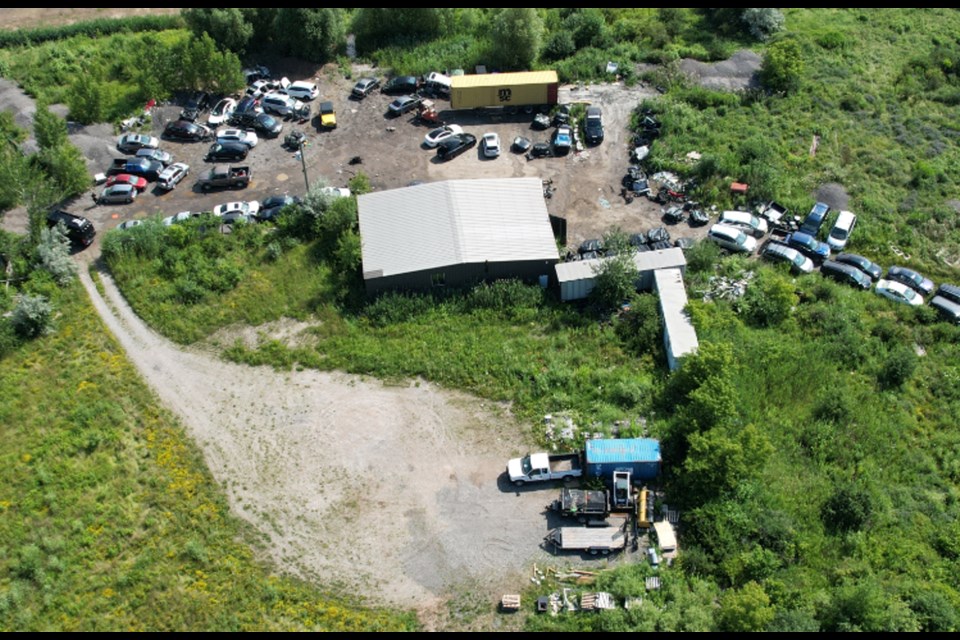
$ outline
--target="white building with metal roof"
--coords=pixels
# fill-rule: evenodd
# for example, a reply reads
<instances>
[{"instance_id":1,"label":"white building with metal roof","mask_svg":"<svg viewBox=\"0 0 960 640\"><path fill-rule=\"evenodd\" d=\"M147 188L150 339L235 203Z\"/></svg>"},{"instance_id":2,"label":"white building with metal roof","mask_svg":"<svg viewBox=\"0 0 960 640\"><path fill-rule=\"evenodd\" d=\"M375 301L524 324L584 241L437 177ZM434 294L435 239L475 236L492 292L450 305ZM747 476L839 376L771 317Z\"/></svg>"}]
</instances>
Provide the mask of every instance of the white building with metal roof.
<instances>
[{"instance_id":1,"label":"white building with metal roof","mask_svg":"<svg viewBox=\"0 0 960 640\"><path fill-rule=\"evenodd\" d=\"M464 179L422 184L403 188L361 195L357 198L364 281L369 294L388 289L407 289L422 290L440 286L465 286L484 280L515 278L536 282L550 276L559 257L539 178L513 178L509 179Z\"/></svg>"},{"instance_id":2,"label":"white building with metal roof","mask_svg":"<svg viewBox=\"0 0 960 640\"><path fill-rule=\"evenodd\" d=\"M669 367L671 371L679 368L681 357L694 353L699 345L697 335L690 318L685 309L688 303L688 299L680 269L669 268L655 271L654 275L656 287L659 296L661 313L664 329L664 343Z\"/></svg>"},{"instance_id":3,"label":"white building with metal roof","mask_svg":"<svg viewBox=\"0 0 960 640\"><path fill-rule=\"evenodd\" d=\"M596 275L601 266L608 258L594 259L560 263L556 265L556 275L562 302L587 298L595 286ZM685 270L686 260L682 250L678 248L633 253L633 260L638 272L637 289L642 291L654 289L653 274L655 270L667 268L677 268Z\"/></svg>"}]
</instances>

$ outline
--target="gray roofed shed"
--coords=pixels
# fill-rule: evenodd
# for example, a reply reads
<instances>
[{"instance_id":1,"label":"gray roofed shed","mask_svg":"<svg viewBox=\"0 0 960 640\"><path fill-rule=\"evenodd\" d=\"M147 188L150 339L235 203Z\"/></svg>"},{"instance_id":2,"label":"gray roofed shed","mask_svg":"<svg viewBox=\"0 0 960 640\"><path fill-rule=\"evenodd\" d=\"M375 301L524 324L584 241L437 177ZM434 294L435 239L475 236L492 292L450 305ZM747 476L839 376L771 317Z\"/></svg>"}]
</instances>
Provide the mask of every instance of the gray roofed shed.
<instances>
[{"instance_id":1,"label":"gray roofed shed","mask_svg":"<svg viewBox=\"0 0 960 640\"><path fill-rule=\"evenodd\" d=\"M597 270L607 258L560 263L556 265L556 275L560 290L561 300L568 301L587 298L594 288ZM639 290L650 290L654 289L653 272L658 269L673 268L685 269L686 260L682 250L678 248L634 253L633 259L638 271L638 280L635 287Z\"/></svg>"},{"instance_id":2,"label":"gray roofed shed","mask_svg":"<svg viewBox=\"0 0 960 640\"><path fill-rule=\"evenodd\" d=\"M456 285L475 281L514 277L531 280L550 274L553 266L559 259L539 178L450 180L361 195L357 198L364 278L369 292L390 288L424 289L437 284Z\"/></svg>"},{"instance_id":3,"label":"gray roofed shed","mask_svg":"<svg viewBox=\"0 0 960 640\"><path fill-rule=\"evenodd\" d=\"M654 273L664 327L664 340L669 369L673 371L679 367L681 358L696 351L699 345L696 333L689 316L685 310L688 302L682 275L679 269L662 269Z\"/></svg>"}]
</instances>

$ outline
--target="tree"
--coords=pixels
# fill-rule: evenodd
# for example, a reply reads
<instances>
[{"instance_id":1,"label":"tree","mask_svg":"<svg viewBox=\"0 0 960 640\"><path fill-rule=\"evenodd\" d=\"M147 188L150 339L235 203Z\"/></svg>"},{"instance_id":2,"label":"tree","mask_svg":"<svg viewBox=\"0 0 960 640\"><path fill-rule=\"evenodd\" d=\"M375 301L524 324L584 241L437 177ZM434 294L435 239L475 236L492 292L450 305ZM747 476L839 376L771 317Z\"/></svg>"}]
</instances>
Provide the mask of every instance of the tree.
<instances>
[{"instance_id":1,"label":"tree","mask_svg":"<svg viewBox=\"0 0 960 640\"><path fill-rule=\"evenodd\" d=\"M638 277L638 271L633 259L634 251L625 234L617 228L605 234L603 241L607 253L612 255L601 261L598 266L594 268L595 284L590 297L603 307L609 309L615 308L631 298L636 290L636 284Z\"/></svg>"},{"instance_id":2,"label":"tree","mask_svg":"<svg viewBox=\"0 0 960 640\"><path fill-rule=\"evenodd\" d=\"M837 488L833 494L824 505L821 516L825 527L830 531L843 533L860 530L866 526L872 514L872 501L868 492L861 487L851 484Z\"/></svg>"},{"instance_id":3,"label":"tree","mask_svg":"<svg viewBox=\"0 0 960 640\"><path fill-rule=\"evenodd\" d=\"M56 149L67 142L67 130L66 121L49 111L45 105L39 105L34 115L34 133L37 143L41 150L52 149Z\"/></svg>"},{"instance_id":4,"label":"tree","mask_svg":"<svg viewBox=\"0 0 960 640\"><path fill-rule=\"evenodd\" d=\"M79 75L71 85L67 93L67 103L71 120L84 124L90 124L104 121L106 117L106 90L102 82L92 75L84 73ZM142 80L140 83L141 93L147 95L156 95L149 92L145 92Z\"/></svg>"},{"instance_id":5,"label":"tree","mask_svg":"<svg viewBox=\"0 0 960 640\"><path fill-rule=\"evenodd\" d=\"M254 29L253 25L246 20L243 10L236 8L208 9L195 8L182 10L181 15L195 36L199 37L206 33L221 47L238 54L244 53L253 35Z\"/></svg>"},{"instance_id":6,"label":"tree","mask_svg":"<svg viewBox=\"0 0 960 640\"><path fill-rule=\"evenodd\" d=\"M391 46L411 45L437 38L448 23L455 22L448 10L433 8L368 8L356 9L350 28L356 39L356 44L359 52L364 53Z\"/></svg>"},{"instance_id":7,"label":"tree","mask_svg":"<svg viewBox=\"0 0 960 640\"><path fill-rule=\"evenodd\" d=\"M55 227L42 229L40 235L40 242L37 247L37 254L43 269L50 273L59 286L65 286L71 282L76 275L76 264L70 259L70 243L62 224Z\"/></svg>"},{"instance_id":8,"label":"tree","mask_svg":"<svg viewBox=\"0 0 960 640\"><path fill-rule=\"evenodd\" d=\"M507 69L528 69L532 67L540 51L543 29L543 23L536 9L530 8L504 8L494 17L491 27L491 39L493 47L491 57L497 66Z\"/></svg>"},{"instance_id":9,"label":"tree","mask_svg":"<svg viewBox=\"0 0 960 640\"><path fill-rule=\"evenodd\" d=\"M804 65L801 48L795 40L785 39L774 43L769 46L765 54L760 73L763 84L769 89L776 92L789 92L795 90L799 85L801 77L804 71Z\"/></svg>"},{"instance_id":10,"label":"tree","mask_svg":"<svg viewBox=\"0 0 960 640\"><path fill-rule=\"evenodd\" d=\"M753 425L749 425L733 435L727 429L715 428L703 433L692 433L689 437L689 451L683 464L681 479L687 490L699 500L704 501L733 490L742 483L758 477L773 450L768 438Z\"/></svg>"},{"instance_id":11,"label":"tree","mask_svg":"<svg viewBox=\"0 0 960 640\"><path fill-rule=\"evenodd\" d=\"M778 8L747 8L742 12L741 19L751 36L761 41L765 41L775 34L782 30L784 25L784 15Z\"/></svg>"},{"instance_id":12,"label":"tree","mask_svg":"<svg viewBox=\"0 0 960 640\"><path fill-rule=\"evenodd\" d=\"M716 617L718 626L721 631L732 632L755 632L764 631L773 620L775 615L775 610L762 586L754 582L748 582L739 590L726 592L720 599L720 605Z\"/></svg>"},{"instance_id":13,"label":"tree","mask_svg":"<svg viewBox=\"0 0 960 640\"><path fill-rule=\"evenodd\" d=\"M562 24L562 31L571 34L576 49L591 47L601 48L605 45L606 31L606 21L602 11L597 8L586 8L576 10L565 18Z\"/></svg>"},{"instance_id":14,"label":"tree","mask_svg":"<svg viewBox=\"0 0 960 640\"><path fill-rule=\"evenodd\" d=\"M276 15L274 29L274 41L281 52L315 62L325 62L334 58L345 37L346 31L342 9L326 8L315 9L301 8L281 8Z\"/></svg>"},{"instance_id":15,"label":"tree","mask_svg":"<svg viewBox=\"0 0 960 640\"><path fill-rule=\"evenodd\" d=\"M738 302L738 306L746 321L755 326L762 327L776 326L788 318L799 301L794 286L789 279L773 270L762 270L756 279L748 286L744 295Z\"/></svg>"},{"instance_id":16,"label":"tree","mask_svg":"<svg viewBox=\"0 0 960 640\"><path fill-rule=\"evenodd\" d=\"M48 332L52 318L53 312L52 306L47 298L41 295L20 295L11 316L11 322L17 333L26 338L34 338Z\"/></svg>"}]
</instances>

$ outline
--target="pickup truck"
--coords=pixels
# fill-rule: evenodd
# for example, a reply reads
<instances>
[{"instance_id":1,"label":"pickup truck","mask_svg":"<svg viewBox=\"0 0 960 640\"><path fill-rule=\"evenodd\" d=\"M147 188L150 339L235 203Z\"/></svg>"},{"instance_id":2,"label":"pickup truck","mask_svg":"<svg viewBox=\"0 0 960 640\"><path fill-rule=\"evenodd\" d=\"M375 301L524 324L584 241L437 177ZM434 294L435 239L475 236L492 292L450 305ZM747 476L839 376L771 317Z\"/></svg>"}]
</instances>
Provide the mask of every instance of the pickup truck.
<instances>
[{"instance_id":1,"label":"pickup truck","mask_svg":"<svg viewBox=\"0 0 960 640\"><path fill-rule=\"evenodd\" d=\"M201 190L206 191L215 188L228 188L233 189L240 188L244 188L248 186L252 176L251 169L249 166L231 166L217 165L200 175L197 181L197 185Z\"/></svg>"},{"instance_id":2,"label":"pickup truck","mask_svg":"<svg viewBox=\"0 0 960 640\"><path fill-rule=\"evenodd\" d=\"M596 522L605 524L605 519L610 513L610 503L607 491L599 490L587 490L563 488L559 498L551 504L551 509L565 516L577 518L580 523Z\"/></svg>"},{"instance_id":3,"label":"pickup truck","mask_svg":"<svg viewBox=\"0 0 960 640\"><path fill-rule=\"evenodd\" d=\"M534 453L521 458L510 459L507 466L507 473L510 480L515 486L522 486L527 483L554 480L562 480L566 482L579 478L584 474L579 453L550 454L546 453Z\"/></svg>"},{"instance_id":4,"label":"pickup truck","mask_svg":"<svg viewBox=\"0 0 960 640\"><path fill-rule=\"evenodd\" d=\"M208 191L211 189L242 189L246 187L250 184L250 179L253 175L248 166L238 167L229 167L222 165L217 165L211 169L200 174L200 178L197 178L197 186L204 191Z\"/></svg>"},{"instance_id":5,"label":"pickup truck","mask_svg":"<svg viewBox=\"0 0 960 640\"><path fill-rule=\"evenodd\" d=\"M108 176L121 174L125 173L140 176L150 181L156 181L164 169L164 165L160 162L141 157L139 158L122 158L114 159L106 172Z\"/></svg>"}]
</instances>

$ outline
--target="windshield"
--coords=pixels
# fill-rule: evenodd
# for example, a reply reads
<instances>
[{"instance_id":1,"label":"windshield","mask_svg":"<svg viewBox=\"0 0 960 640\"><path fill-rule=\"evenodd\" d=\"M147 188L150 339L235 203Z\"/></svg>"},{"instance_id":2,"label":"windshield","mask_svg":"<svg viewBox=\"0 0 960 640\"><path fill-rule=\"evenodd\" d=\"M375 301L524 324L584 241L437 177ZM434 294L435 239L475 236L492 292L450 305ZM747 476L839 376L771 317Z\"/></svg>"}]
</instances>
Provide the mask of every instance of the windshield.
<instances>
[{"instance_id":1,"label":"windshield","mask_svg":"<svg viewBox=\"0 0 960 640\"><path fill-rule=\"evenodd\" d=\"M792 261L794 265L798 267L802 267L805 263L806 259L802 254L797 253Z\"/></svg>"},{"instance_id":2,"label":"windshield","mask_svg":"<svg viewBox=\"0 0 960 640\"><path fill-rule=\"evenodd\" d=\"M521 459L521 470L524 475L529 475L532 470L531 462L530 460L530 456L527 456Z\"/></svg>"},{"instance_id":3,"label":"windshield","mask_svg":"<svg viewBox=\"0 0 960 640\"><path fill-rule=\"evenodd\" d=\"M846 239L847 235L847 231L843 229L838 228L834 228L830 235L831 237L838 240L842 240Z\"/></svg>"}]
</instances>

